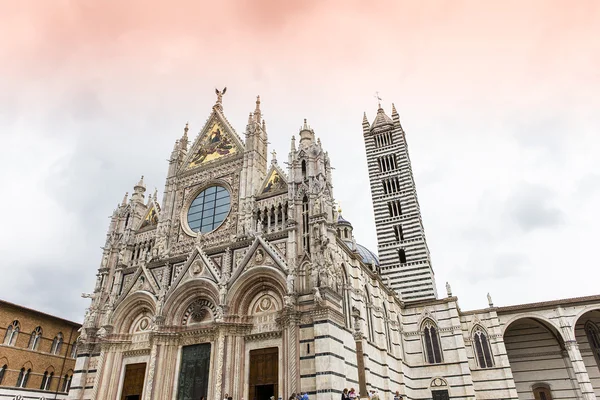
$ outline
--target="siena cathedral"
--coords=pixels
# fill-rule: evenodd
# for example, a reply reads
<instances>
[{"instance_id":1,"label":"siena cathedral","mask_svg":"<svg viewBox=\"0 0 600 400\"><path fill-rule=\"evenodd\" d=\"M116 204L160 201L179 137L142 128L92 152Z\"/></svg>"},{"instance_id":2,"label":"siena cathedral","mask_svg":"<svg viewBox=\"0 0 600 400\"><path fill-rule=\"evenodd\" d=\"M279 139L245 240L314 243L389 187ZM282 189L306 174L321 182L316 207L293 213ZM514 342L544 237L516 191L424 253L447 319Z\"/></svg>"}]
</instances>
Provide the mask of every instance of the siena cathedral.
<instances>
[{"instance_id":1,"label":"siena cathedral","mask_svg":"<svg viewBox=\"0 0 600 400\"><path fill-rule=\"evenodd\" d=\"M213 400L226 398L251 400L286 399L293 393L307 393L311 400L339 399L344 388L354 388L362 399L375 390L381 400L392 400L397 390L403 399L595 399L600 392L600 295L505 307L495 306L488 294L488 308L462 311L448 283L442 296L437 291L412 172L405 134L394 106L389 117L380 106L372 120L365 113L362 124L378 242L376 253L358 244L351 222L337 208L333 191L332 163L319 138L305 121L298 134L292 137L285 167L267 150L268 136L258 97L241 137L226 118L223 105L225 90L217 91L217 99L206 122L192 142L187 124L170 155L164 192L160 202L156 193L147 194L143 177L115 209L111 219L93 293L83 295L92 301L84 319L69 399L103 400L108 399Z\"/></svg>"}]
</instances>

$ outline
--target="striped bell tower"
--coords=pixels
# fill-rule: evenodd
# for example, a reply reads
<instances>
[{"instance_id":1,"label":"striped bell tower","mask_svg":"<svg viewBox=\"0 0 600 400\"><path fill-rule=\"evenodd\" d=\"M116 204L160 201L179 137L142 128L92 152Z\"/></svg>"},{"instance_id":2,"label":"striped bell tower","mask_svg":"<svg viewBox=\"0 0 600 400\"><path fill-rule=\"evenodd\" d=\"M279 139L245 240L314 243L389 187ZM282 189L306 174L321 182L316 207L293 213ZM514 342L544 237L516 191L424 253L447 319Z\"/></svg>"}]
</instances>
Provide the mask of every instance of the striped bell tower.
<instances>
[{"instance_id":1,"label":"striped bell tower","mask_svg":"<svg viewBox=\"0 0 600 400\"><path fill-rule=\"evenodd\" d=\"M438 298L429 251L426 241L408 150L405 133L402 129L397 111L392 104L392 118L387 116L380 104L373 124L369 124L365 113L363 120L363 132L365 143L378 243L378 251L380 262L380 272L392 289L396 290L406 302Z\"/></svg>"}]
</instances>

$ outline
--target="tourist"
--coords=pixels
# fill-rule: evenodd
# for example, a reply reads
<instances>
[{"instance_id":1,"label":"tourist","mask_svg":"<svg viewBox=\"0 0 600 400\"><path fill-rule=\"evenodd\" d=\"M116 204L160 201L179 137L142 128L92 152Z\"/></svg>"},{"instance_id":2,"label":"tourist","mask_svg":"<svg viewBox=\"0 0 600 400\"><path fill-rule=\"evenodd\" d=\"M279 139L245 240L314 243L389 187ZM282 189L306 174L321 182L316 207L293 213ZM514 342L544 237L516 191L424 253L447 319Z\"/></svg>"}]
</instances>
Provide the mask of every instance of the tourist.
<instances>
[{"instance_id":1,"label":"tourist","mask_svg":"<svg viewBox=\"0 0 600 400\"><path fill-rule=\"evenodd\" d=\"M345 387L342 393L341 400L349 400L349 398L348 389L346 388Z\"/></svg>"},{"instance_id":2,"label":"tourist","mask_svg":"<svg viewBox=\"0 0 600 400\"><path fill-rule=\"evenodd\" d=\"M224 400L228 400L229 396L229 394L227 393L225 393L224 398Z\"/></svg>"},{"instance_id":3,"label":"tourist","mask_svg":"<svg viewBox=\"0 0 600 400\"><path fill-rule=\"evenodd\" d=\"M392 400L402 400L402 396L398 390L395 392L394 399Z\"/></svg>"},{"instance_id":4,"label":"tourist","mask_svg":"<svg viewBox=\"0 0 600 400\"><path fill-rule=\"evenodd\" d=\"M349 399L353 400L356 399L357 395L355 389L353 388L351 388L348 395Z\"/></svg>"}]
</instances>

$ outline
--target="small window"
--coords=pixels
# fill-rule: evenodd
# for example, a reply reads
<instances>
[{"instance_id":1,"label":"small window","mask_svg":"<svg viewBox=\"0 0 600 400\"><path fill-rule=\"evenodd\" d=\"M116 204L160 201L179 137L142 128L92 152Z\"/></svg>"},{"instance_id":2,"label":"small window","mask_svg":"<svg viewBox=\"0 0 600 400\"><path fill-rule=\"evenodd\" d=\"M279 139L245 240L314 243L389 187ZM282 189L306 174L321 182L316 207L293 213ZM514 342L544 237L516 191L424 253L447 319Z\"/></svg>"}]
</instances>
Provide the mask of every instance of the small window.
<instances>
[{"instance_id":1,"label":"small window","mask_svg":"<svg viewBox=\"0 0 600 400\"><path fill-rule=\"evenodd\" d=\"M474 337L475 351L478 364L480 368L490 368L494 366L490 345L486 334L481 327L477 327L474 331Z\"/></svg>"},{"instance_id":2,"label":"small window","mask_svg":"<svg viewBox=\"0 0 600 400\"><path fill-rule=\"evenodd\" d=\"M1 385L6 371L8 367L5 363L0 369L0 383Z\"/></svg>"},{"instance_id":3,"label":"small window","mask_svg":"<svg viewBox=\"0 0 600 400\"><path fill-rule=\"evenodd\" d=\"M442 355L439 337L438 335L437 326L431 321L429 320L424 323L423 327L423 331L426 362L430 364L442 363Z\"/></svg>"},{"instance_id":4,"label":"small window","mask_svg":"<svg viewBox=\"0 0 600 400\"><path fill-rule=\"evenodd\" d=\"M10 346L14 346L16 343L19 331L20 331L20 325L18 320L14 320L11 325L9 325L6 331L4 340L4 344Z\"/></svg>"},{"instance_id":5,"label":"small window","mask_svg":"<svg viewBox=\"0 0 600 400\"><path fill-rule=\"evenodd\" d=\"M62 333L60 333L54 338L51 349L51 353L56 355L60 354L63 342L63 337Z\"/></svg>"},{"instance_id":6,"label":"small window","mask_svg":"<svg viewBox=\"0 0 600 400\"><path fill-rule=\"evenodd\" d=\"M74 341L71 348L71 358L76 358L77 352L77 341Z\"/></svg>"},{"instance_id":7,"label":"small window","mask_svg":"<svg viewBox=\"0 0 600 400\"><path fill-rule=\"evenodd\" d=\"M301 167L302 176L303 180L306 180L307 178L307 168L306 161L304 160L302 160Z\"/></svg>"},{"instance_id":8,"label":"small window","mask_svg":"<svg viewBox=\"0 0 600 400\"><path fill-rule=\"evenodd\" d=\"M69 390L72 377L70 377L67 373L64 377L64 378L61 389L62 392L66 392Z\"/></svg>"},{"instance_id":9,"label":"small window","mask_svg":"<svg viewBox=\"0 0 600 400\"><path fill-rule=\"evenodd\" d=\"M548 386L544 384L536 387L534 387L533 392L535 400L553 400L553 398L551 394L551 392Z\"/></svg>"},{"instance_id":10,"label":"small window","mask_svg":"<svg viewBox=\"0 0 600 400\"><path fill-rule=\"evenodd\" d=\"M42 335L42 328L39 326L35 328L35 329L31 334L31 335L28 347L31 350L37 350L39 346L39 342L41 341Z\"/></svg>"},{"instance_id":11,"label":"small window","mask_svg":"<svg viewBox=\"0 0 600 400\"><path fill-rule=\"evenodd\" d=\"M448 390L432 390L432 399L435 400L449 400L449 395Z\"/></svg>"},{"instance_id":12,"label":"small window","mask_svg":"<svg viewBox=\"0 0 600 400\"><path fill-rule=\"evenodd\" d=\"M49 372L45 371L41 382L40 389L42 390L46 390L46 385L48 378L48 373Z\"/></svg>"},{"instance_id":13,"label":"small window","mask_svg":"<svg viewBox=\"0 0 600 400\"><path fill-rule=\"evenodd\" d=\"M400 249L398 250L399 262L402 264L406 263L407 261L406 253L404 249Z\"/></svg>"},{"instance_id":14,"label":"small window","mask_svg":"<svg viewBox=\"0 0 600 400\"><path fill-rule=\"evenodd\" d=\"M399 242L404 241L404 237L403 230L401 225L398 225L394 226L394 233L396 241L397 242Z\"/></svg>"},{"instance_id":15,"label":"small window","mask_svg":"<svg viewBox=\"0 0 600 400\"><path fill-rule=\"evenodd\" d=\"M31 373L31 369L25 370L25 368L21 368L20 372L18 376L17 382L15 386L18 387L24 388L27 386L27 382L30 374Z\"/></svg>"}]
</instances>

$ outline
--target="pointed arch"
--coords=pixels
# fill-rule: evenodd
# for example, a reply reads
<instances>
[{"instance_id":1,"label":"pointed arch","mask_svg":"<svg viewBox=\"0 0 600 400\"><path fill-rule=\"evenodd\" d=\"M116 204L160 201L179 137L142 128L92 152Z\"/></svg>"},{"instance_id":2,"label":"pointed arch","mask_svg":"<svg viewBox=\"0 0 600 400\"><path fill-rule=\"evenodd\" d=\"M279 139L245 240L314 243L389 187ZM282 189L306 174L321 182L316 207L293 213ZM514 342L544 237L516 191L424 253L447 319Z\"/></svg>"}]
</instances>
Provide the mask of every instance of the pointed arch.
<instances>
[{"instance_id":1,"label":"pointed arch","mask_svg":"<svg viewBox=\"0 0 600 400\"><path fill-rule=\"evenodd\" d=\"M389 318L388 309L386 305L386 301L383 301L383 312L384 328L386 339L386 344L388 352L391 352L392 348L391 335L389 323Z\"/></svg>"},{"instance_id":2,"label":"pointed arch","mask_svg":"<svg viewBox=\"0 0 600 400\"><path fill-rule=\"evenodd\" d=\"M371 299L371 295L367 285L365 285L364 288L366 316L368 332L368 338L373 342L375 342L375 338L374 331L372 316L372 305L370 308L369 304Z\"/></svg>"},{"instance_id":3,"label":"pointed arch","mask_svg":"<svg viewBox=\"0 0 600 400\"><path fill-rule=\"evenodd\" d=\"M55 355L59 355L62 348L63 342L63 336L62 332L60 332L54 337L51 348L51 353Z\"/></svg>"},{"instance_id":4,"label":"pointed arch","mask_svg":"<svg viewBox=\"0 0 600 400\"><path fill-rule=\"evenodd\" d=\"M588 320L584 326L584 330L590 347L594 355L595 360L599 369L600 367L600 331L597 325L593 322Z\"/></svg>"},{"instance_id":5,"label":"pointed arch","mask_svg":"<svg viewBox=\"0 0 600 400\"><path fill-rule=\"evenodd\" d=\"M14 346L16 343L20 329L20 324L18 320L14 320L7 328L5 335L4 342L4 344L10 346Z\"/></svg>"},{"instance_id":6,"label":"pointed arch","mask_svg":"<svg viewBox=\"0 0 600 400\"><path fill-rule=\"evenodd\" d=\"M0 361L0 386L3 382L4 376L8 368L8 365L7 361L1 360Z\"/></svg>"},{"instance_id":7,"label":"pointed arch","mask_svg":"<svg viewBox=\"0 0 600 400\"><path fill-rule=\"evenodd\" d=\"M42 337L42 330L41 326L37 326L31 334L28 346L28 349L33 350L37 350Z\"/></svg>"},{"instance_id":8,"label":"pointed arch","mask_svg":"<svg viewBox=\"0 0 600 400\"><path fill-rule=\"evenodd\" d=\"M472 335L471 335L474 347L475 357L477 361L477 365L481 368L492 368L494 365L494 360L492 351L487 332L482 325L476 324L472 330Z\"/></svg>"},{"instance_id":9,"label":"pointed arch","mask_svg":"<svg viewBox=\"0 0 600 400\"><path fill-rule=\"evenodd\" d=\"M423 337L423 345L425 357L425 361L430 364L443 363L442 353L442 349L439 334L438 326L431 318L425 318L421 325L421 333Z\"/></svg>"}]
</instances>

